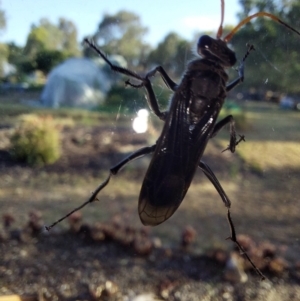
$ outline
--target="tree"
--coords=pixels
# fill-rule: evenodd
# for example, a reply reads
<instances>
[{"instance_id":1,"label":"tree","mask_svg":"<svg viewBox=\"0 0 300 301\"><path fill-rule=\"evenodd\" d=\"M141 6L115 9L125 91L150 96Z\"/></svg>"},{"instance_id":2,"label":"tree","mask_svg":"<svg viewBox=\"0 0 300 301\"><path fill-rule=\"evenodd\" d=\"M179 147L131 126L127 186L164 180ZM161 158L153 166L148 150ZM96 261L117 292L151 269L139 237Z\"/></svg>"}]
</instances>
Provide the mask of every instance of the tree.
<instances>
[{"instance_id":1,"label":"tree","mask_svg":"<svg viewBox=\"0 0 300 301\"><path fill-rule=\"evenodd\" d=\"M6 16L4 11L0 9L0 31L3 31L6 27Z\"/></svg>"},{"instance_id":2,"label":"tree","mask_svg":"<svg viewBox=\"0 0 300 301\"><path fill-rule=\"evenodd\" d=\"M77 29L75 25L72 21L67 20L64 18L60 18L59 21L58 27L59 29L62 33L62 47L66 53L67 52L70 55L78 55L79 53L77 38Z\"/></svg>"},{"instance_id":3,"label":"tree","mask_svg":"<svg viewBox=\"0 0 300 301\"><path fill-rule=\"evenodd\" d=\"M181 76L185 68L187 61L192 57L191 48L191 44L187 41L182 38L177 34L171 31L163 40L163 41L158 44L157 48L152 51L149 55L148 60L148 64L156 65L160 65L164 67L167 71L171 75L177 78Z\"/></svg>"},{"instance_id":4,"label":"tree","mask_svg":"<svg viewBox=\"0 0 300 301\"><path fill-rule=\"evenodd\" d=\"M282 7L282 2L280 5L279 1L269 0L240 0L239 2L242 8L242 10L238 15L240 19L243 19L253 13L260 11L266 11L273 14L278 15L279 12Z\"/></svg>"},{"instance_id":5,"label":"tree","mask_svg":"<svg viewBox=\"0 0 300 301\"><path fill-rule=\"evenodd\" d=\"M63 61L68 57L68 53L56 50L48 50L46 49L38 50L33 59L25 55L24 54L24 49L16 45L16 44L12 42L7 44L8 52L8 62L13 65L17 66L19 73L23 74L27 74L32 72L36 70L41 70L44 74L48 74L51 70L54 67Z\"/></svg>"},{"instance_id":6,"label":"tree","mask_svg":"<svg viewBox=\"0 0 300 301\"><path fill-rule=\"evenodd\" d=\"M21 61L23 56L24 56L23 49L24 51L23 47L21 47L17 45L13 42L9 42L11 43L7 43L8 51L8 62L11 64L16 65Z\"/></svg>"},{"instance_id":7,"label":"tree","mask_svg":"<svg viewBox=\"0 0 300 301\"><path fill-rule=\"evenodd\" d=\"M9 51L9 50L6 44L0 43L0 76L3 76L3 67L5 62L7 62ZM6 16L4 11L0 9L0 34L6 27Z\"/></svg>"},{"instance_id":8,"label":"tree","mask_svg":"<svg viewBox=\"0 0 300 301\"><path fill-rule=\"evenodd\" d=\"M32 25L31 30L27 38L26 45L24 49L24 54L30 58L34 58L36 54L40 51L45 50L55 50L65 52L71 55L78 55L77 36L77 31L75 26L72 22L65 19L61 18L58 25L52 24L49 20L44 18L45 19L41 19L38 25Z\"/></svg>"},{"instance_id":9,"label":"tree","mask_svg":"<svg viewBox=\"0 0 300 301\"><path fill-rule=\"evenodd\" d=\"M149 45L143 42L143 37L148 31L146 27L142 26L139 16L130 12L123 10L114 15L105 14L98 27L98 29L94 36L94 40L99 44L100 44L103 51L108 54L118 54L123 55L126 59L130 68L134 66L139 66L140 62L143 61L149 51L150 47Z\"/></svg>"},{"instance_id":10,"label":"tree","mask_svg":"<svg viewBox=\"0 0 300 301\"><path fill-rule=\"evenodd\" d=\"M0 43L0 76L3 77L4 73L4 65L7 61L8 56L9 52L9 50L6 44L4 44Z\"/></svg>"},{"instance_id":11,"label":"tree","mask_svg":"<svg viewBox=\"0 0 300 301\"><path fill-rule=\"evenodd\" d=\"M37 53L36 58L36 68L37 70L41 70L44 74L48 74L54 67L62 62L67 58L67 54L64 52L56 50L42 50Z\"/></svg>"},{"instance_id":12,"label":"tree","mask_svg":"<svg viewBox=\"0 0 300 301\"><path fill-rule=\"evenodd\" d=\"M35 70L40 70L47 74L49 73L52 68L70 56L77 56L79 52L77 41L77 29L73 22L72 22L63 18L59 18L58 25L52 23L47 19L45 18L40 20L38 25L32 25L31 30L27 38L26 44L24 48L22 57L17 58L15 54L20 54L20 50L13 44L10 45L11 52L10 59L15 61L21 74L31 72Z\"/></svg>"},{"instance_id":13,"label":"tree","mask_svg":"<svg viewBox=\"0 0 300 301\"><path fill-rule=\"evenodd\" d=\"M300 87L295 79L299 74L300 67L299 40L300 37L293 33L285 27L272 20L265 18L258 18L247 24L235 34L232 41L238 58L242 58L246 50L245 44L249 43L254 45L256 49L255 53L251 53L245 67L246 79L243 87L259 89L263 91L270 90L286 93L300 93ZM261 10L277 15L284 21L296 28L300 29L300 5L298 1L278 1L244 0L239 2L242 6L242 10L239 15L242 19L247 15Z\"/></svg>"},{"instance_id":14,"label":"tree","mask_svg":"<svg viewBox=\"0 0 300 301\"><path fill-rule=\"evenodd\" d=\"M62 34L57 26L53 25L49 20L45 19L41 19L39 25L32 25L31 30L28 36L24 51L24 54L32 58L40 51L45 49L52 50L61 50L62 47L61 42L62 38Z\"/></svg>"}]
</instances>

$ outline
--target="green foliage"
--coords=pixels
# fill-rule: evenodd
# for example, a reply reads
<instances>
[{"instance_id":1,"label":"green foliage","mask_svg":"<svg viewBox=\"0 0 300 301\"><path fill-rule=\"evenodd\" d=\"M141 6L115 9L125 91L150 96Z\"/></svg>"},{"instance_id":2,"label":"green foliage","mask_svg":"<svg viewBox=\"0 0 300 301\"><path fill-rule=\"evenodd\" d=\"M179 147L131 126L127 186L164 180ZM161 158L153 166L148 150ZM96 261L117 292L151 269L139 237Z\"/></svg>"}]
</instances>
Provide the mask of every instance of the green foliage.
<instances>
[{"instance_id":1,"label":"green foliage","mask_svg":"<svg viewBox=\"0 0 300 301\"><path fill-rule=\"evenodd\" d=\"M80 54L77 41L77 30L74 23L63 18L60 18L57 25L51 23L47 18L42 18L37 25L33 24L27 37L27 41L25 47L19 47L13 42L6 44L0 44L0 77L2 64L5 60L16 66L18 71L15 77L21 81L24 77L24 76L36 70L41 70L46 74L56 65L68 57L73 56L77 56ZM0 10L0 33L6 26L6 17L4 11Z\"/></svg>"},{"instance_id":2,"label":"green foliage","mask_svg":"<svg viewBox=\"0 0 300 301\"><path fill-rule=\"evenodd\" d=\"M37 52L33 58L27 57L29 56L22 57L17 61L16 62L18 68L19 76L21 76L24 74L28 74L33 72L37 70L41 71L46 75L56 66L68 58L68 56L66 52L55 50L50 50L42 49Z\"/></svg>"},{"instance_id":3,"label":"green foliage","mask_svg":"<svg viewBox=\"0 0 300 301\"><path fill-rule=\"evenodd\" d=\"M37 70L41 71L45 74L49 73L51 69L69 57L79 55L79 51L77 41L77 32L76 27L72 22L60 17L58 25L52 24L48 19L41 19L39 25L32 25L31 31L28 35L26 44L24 48L20 47L13 43L6 44L8 51L7 58L10 63L16 65L18 71L17 78L24 78L24 76ZM0 48L0 58L2 57ZM0 19L1 17L1 10L0 12Z\"/></svg>"},{"instance_id":4,"label":"green foliage","mask_svg":"<svg viewBox=\"0 0 300 301\"><path fill-rule=\"evenodd\" d=\"M32 72L37 69L36 61L25 57L19 61L17 66L20 75L27 74L31 73Z\"/></svg>"},{"instance_id":5,"label":"green foliage","mask_svg":"<svg viewBox=\"0 0 300 301\"><path fill-rule=\"evenodd\" d=\"M36 54L39 51L45 48L52 48L54 44L49 43L49 35L46 28L41 26L37 27L38 26L32 26L32 29L28 36L26 44L24 51L25 55L33 58Z\"/></svg>"},{"instance_id":6,"label":"green foliage","mask_svg":"<svg viewBox=\"0 0 300 301\"><path fill-rule=\"evenodd\" d=\"M145 100L143 91L139 90L140 89L135 89L128 87L124 87L124 85L118 84L114 84L108 93L106 97L105 103L104 106L108 106L113 111L118 111L120 107L124 109L132 110L145 107Z\"/></svg>"},{"instance_id":7,"label":"green foliage","mask_svg":"<svg viewBox=\"0 0 300 301\"><path fill-rule=\"evenodd\" d=\"M116 84L112 86L112 87L108 93L104 105L100 106L100 110L105 111L116 112L120 110L123 111L125 110L130 112L134 112L142 108L148 108L147 101L145 97L145 91L140 89L136 89L129 87L124 87L124 85ZM164 86L159 86L155 84L153 87L154 92L158 100L160 106L163 110L167 107L170 95L170 91Z\"/></svg>"},{"instance_id":8,"label":"green foliage","mask_svg":"<svg viewBox=\"0 0 300 301\"><path fill-rule=\"evenodd\" d=\"M36 58L36 68L41 71L45 73L43 74L48 74L52 69L67 58L67 54L63 52L56 50L42 50L37 53Z\"/></svg>"},{"instance_id":9,"label":"green foliage","mask_svg":"<svg viewBox=\"0 0 300 301\"><path fill-rule=\"evenodd\" d=\"M192 55L191 48L191 44L185 40L175 33L169 33L163 40L163 41L158 44L157 48L152 51L149 55L148 60L148 65L158 65L163 66L168 73L172 76L178 78L183 74L187 62L191 59Z\"/></svg>"},{"instance_id":10,"label":"green foliage","mask_svg":"<svg viewBox=\"0 0 300 301\"><path fill-rule=\"evenodd\" d=\"M94 34L94 39L101 47L104 52L108 54L119 54L125 57L128 63L129 67L136 66L140 66L140 64L144 59L149 51L150 47L147 43L143 42L144 35L147 33L148 29L141 24L140 17L134 13L123 10L114 15L105 14L98 27L98 31Z\"/></svg>"},{"instance_id":11,"label":"green foliage","mask_svg":"<svg viewBox=\"0 0 300 301\"><path fill-rule=\"evenodd\" d=\"M68 56L75 56L79 55L79 52L77 38L77 30L76 26L73 22L63 18L60 18L59 21L58 27L60 31L61 33L62 31L61 49L63 49L65 53L66 52ZM58 50L60 49L55 49Z\"/></svg>"},{"instance_id":12,"label":"green foliage","mask_svg":"<svg viewBox=\"0 0 300 301\"><path fill-rule=\"evenodd\" d=\"M237 88L237 90L254 88L259 91L263 92L269 90L292 94L300 94L300 87L296 79L299 75L300 65L299 40L300 36L274 21L267 18L258 18L247 24L236 33L232 40L238 59L242 58L246 51L246 43L253 44L256 50L255 52L251 53L246 63L245 70L245 80L243 84ZM285 1L241 0L242 12L239 14L241 19L257 11L265 11L274 14L299 31L300 27L300 6L299 1Z\"/></svg>"},{"instance_id":13,"label":"green foliage","mask_svg":"<svg viewBox=\"0 0 300 301\"><path fill-rule=\"evenodd\" d=\"M22 60L23 54L23 47L21 47L17 45L13 42L7 44L8 50L8 61L9 63L14 65L18 65L21 60Z\"/></svg>"},{"instance_id":14,"label":"green foliage","mask_svg":"<svg viewBox=\"0 0 300 301\"><path fill-rule=\"evenodd\" d=\"M6 27L6 22L7 24L6 19L6 15L4 11L2 10L0 10L0 31L3 31Z\"/></svg>"},{"instance_id":15,"label":"green foliage","mask_svg":"<svg viewBox=\"0 0 300 301\"><path fill-rule=\"evenodd\" d=\"M9 50L7 45L2 43L0 45L0 76L3 76L3 63L6 62L9 54ZM6 27L6 16L4 11L0 9L0 34Z\"/></svg>"},{"instance_id":16,"label":"green foliage","mask_svg":"<svg viewBox=\"0 0 300 301\"><path fill-rule=\"evenodd\" d=\"M51 164L58 160L60 156L60 133L56 123L51 116L41 117L33 114L24 116L22 121L11 138L11 154L16 160L25 162L30 165L35 166L39 166Z\"/></svg>"},{"instance_id":17,"label":"green foliage","mask_svg":"<svg viewBox=\"0 0 300 301\"><path fill-rule=\"evenodd\" d=\"M37 25L33 25L27 39L26 45L24 49L24 54L30 58L34 58L37 54L39 52L43 50L54 50L67 52L69 56L70 55L76 56L79 52L77 42L77 31L75 26L72 22L62 18L59 21L58 25L53 24L47 19L45 18L40 20L40 23Z\"/></svg>"},{"instance_id":18,"label":"green foliage","mask_svg":"<svg viewBox=\"0 0 300 301\"><path fill-rule=\"evenodd\" d=\"M3 74L4 69L3 71L3 65L5 61L6 63L9 54L9 50L6 44L4 44L0 43L0 76L3 76L4 72Z\"/></svg>"}]
</instances>

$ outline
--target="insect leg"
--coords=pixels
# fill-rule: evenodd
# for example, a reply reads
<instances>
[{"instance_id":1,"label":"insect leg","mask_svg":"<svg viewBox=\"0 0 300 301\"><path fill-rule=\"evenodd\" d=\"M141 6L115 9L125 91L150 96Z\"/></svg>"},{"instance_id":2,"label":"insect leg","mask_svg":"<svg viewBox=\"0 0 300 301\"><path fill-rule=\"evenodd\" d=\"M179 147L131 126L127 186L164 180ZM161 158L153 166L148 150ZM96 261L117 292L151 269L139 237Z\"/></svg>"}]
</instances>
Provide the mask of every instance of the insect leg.
<instances>
[{"instance_id":1,"label":"insect leg","mask_svg":"<svg viewBox=\"0 0 300 301\"><path fill-rule=\"evenodd\" d=\"M232 90L234 88L244 80L244 61L242 61L238 69L239 77L232 82L230 83L226 86L226 91L228 92Z\"/></svg>"},{"instance_id":2,"label":"insect leg","mask_svg":"<svg viewBox=\"0 0 300 301\"><path fill-rule=\"evenodd\" d=\"M147 92L148 97L147 99L149 107L153 110L153 111L161 120L165 120L166 114L166 112L161 112L159 109L158 102L154 92L153 89L152 85L150 81L150 78L154 76L156 72L159 72L161 76L167 87L173 91L175 91L177 87L177 84L171 79L163 68L162 66L157 66L157 67L148 72L145 76L142 82L142 83L137 85L132 83L128 80L126 81L126 85L128 85L134 88L140 88L144 86Z\"/></svg>"},{"instance_id":3,"label":"insect leg","mask_svg":"<svg viewBox=\"0 0 300 301\"><path fill-rule=\"evenodd\" d=\"M230 141L228 147L221 152L223 152L227 150L230 150L232 153L235 152L235 148L241 141L245 141L245 137L242 135L241 135L239 140L236 139L235 123L232 115L229 115L220 121L216 124L213 131L211 135L211 138L215 137L218 133L225 125L229 123L230 127Z\"/></svg>"},{"instance_id":4,"label":"insect leg","mask_svg":"<svg viewBox=\"0 0 300 301\"><path fill-rule=\"evenodd\" d=\"M262 280L266 279L265 278L265 277L262 273L255 265L238 241L236 237L236 233L234 225L230 214L230 210L231 202L226 194L217 178L214 174L213 172L207 164L202 161L200 161L199 165L198 165L217 190L223 201L225 205L228 209L227 218L229 223L231 235L228 239L229 239L235 243L240 251L247 259L250 263L256 272L260 275Z\"/></svg>"},{"instance_id":5,"label":"insect leg","mask_svg":"<svg viewBox=\"0 0 300 301\"><path fill-rule=\"evenodd\" d=\"M165 121L166 113L167 112L160 112L157 99L153 90L152 83L151 85L150 78L154 76L156 72L159 72L161 76L167 87L173 91L175 91L177 87L177 84L171 79L163 68L162 66L157 66L157 67L148 72L145 76L141 84L136 84L138 85L131 83L130 80L126 80L126 85L128 85L134 88L140 88L144 86L147 92L148 97L147 99L149 107L151 107L154 112L161 120Z\"/></svg>"},{"instance_id":6,"label":"insect leg","mask_svg":"<svg viewBox=\"0 0 300 301\"><path fill-rule=\"evenodd\" d=\"M229 209L231 205L231 201L230 200L226 194L217 178L213 172L210 168L205 162L201 161L200 162L198 166L204 173L214 186L218 192L224 203L227 208Z\"/></svg>"},{"instance_id":7,"label":"insect leg","mask_svg":"<svg viewBox=\"0 0 300 301\"><path fill-rule=\"evenodd\" d=\"M159 107L158 102L154 93L149 77L154 76L155 73L158 72L161 74L163 79L168 87L173 90L178 85L172 81L162 67L155 68L151 71L144 77L128 69L112 64L106 56L99 48L95 46L95 44L87 39L83 40L109 65L112 70L116 72L121 74L126 75L135 79L141 81L141 84L136 84L138 85L132 84L128 79L125 84L135 88L145 87L148 95L147 100L148 104L150 108L161 120L165 120L166 112L161 112Z\"/></svg>"},{"instance_id":8,"label":"insect leg","mask_svg":"<svg viewBox=\"0 0 300 301\"><path fill-rule=\"evenodd\" d=\"M162 66L158 66L148 72L145 76L145 78L150 78L155 76L156 72L160 73L161 76L164 82L168 88L175 92L178 85L172 80ZM135 85L127 81L127 84L133 87L138 88L142 86L143 86L143 84L139 85Z\"/></svg>"},{"instance_id":9,"label":"insect leg","mask_svg":"<svg viewBox=\"0 0 300 301\"><path fill-rule=\"evenodd\" d=\"M111 174L116 175L120 170L123 167L128 163L137 159L153 152L154 152L155 148L156 148L156 144L154 144L154 145L142 148L136 151L128 156L116 165L110 169Z\"/></svg>"},{"instance_id":10,"label":"insect leg","mask_svg":"<svg viewBox=\"0 0 300 301\"><path fill-rule=\"evenodd\" d=\"M229 115L215 125L214 130L211 136L211 138L212 138L217 135L217 134L225 125L229 123L230 125L230 141L228 147L221 152L223 152L227 150L229 150L233 153L235 151L235 147L242 141L245 141L245 137L242 135L238 141L236 138L235 123L232 115ZM226 91L228 92L230 91L240 83L243 82L244 78L244 63L247 58L252 50L255 50L253 45L248 45L248 49L242 60L238 69L239 77L228 85L227 84Z\"/></svg>"},{"instance_id":11,"label":"insect leg","mask_svg":"<svg viewBox=\"0 0 300 301\"><path fill-rule=\"evenodd\" d=\"M111 168L110 167L110 172L106 180L99 185L89 198L88 200L81 205L77 207L67 214L53 223L49 226L45 226L46 230L50 231L54 226L62 221L75 212L81 209L90 203L91 203L97 200L97 196L100 191L105 187L107 186L110 180L111 176L112 175L116 175L120 170L123 167L128 163L143 156L151 153L155 151L156 144L149 147L146 147L142 148L131 154L115 166Z\"/></svg>"},{"instance_id":12,"label":"insect leg","mask_svg":"<svg viewBox=\"0 0 300 301\"><path fill-rule=\"evenodd\" d=\"M248 49L245 55L242 60L238 69L239 77L228 85L226 87L226 91L228 92L232 90L234 88L240 83L243 82L244 78L244 63L247 58L252 50L256 50L255 49L253 45L248 45Z\"/></svg>"},{"instance_id":13,"label":"insect leg","mask_svg":"<svg viewBox=\"0 0 300 301\"><path fill-rule=\"evenodd\" d=\"M153 90L152 85L149 79L150 78L145 78L142 83L143 84L137 85L131 84L129 80L126 81L126 85L129 85L134 88L139 88L143 86L145 87L147 94L147 101L149 106L156 116L158 116L161 120L165 121L167 112L164 112L160 111L159 105L157 99Z\"/></svg>"},{"instance_id":14,"label":"insect leg","mask_svg":"<svg viewBox=\"0 0 300 301\"><path fill-rule=\"evenodd\" d=\"M229 208L228 210L227 217L228 221L231 231L231 236L227 238L234 242L236 244L242 255L244 255L250 263L256 272L257 274L261 276L261 280L265 280L266 278L259 269L258 269L249 256L242 246L241 246L236 237L236 233L234 225L231 216Z\"/></svg>"}]
</instances>

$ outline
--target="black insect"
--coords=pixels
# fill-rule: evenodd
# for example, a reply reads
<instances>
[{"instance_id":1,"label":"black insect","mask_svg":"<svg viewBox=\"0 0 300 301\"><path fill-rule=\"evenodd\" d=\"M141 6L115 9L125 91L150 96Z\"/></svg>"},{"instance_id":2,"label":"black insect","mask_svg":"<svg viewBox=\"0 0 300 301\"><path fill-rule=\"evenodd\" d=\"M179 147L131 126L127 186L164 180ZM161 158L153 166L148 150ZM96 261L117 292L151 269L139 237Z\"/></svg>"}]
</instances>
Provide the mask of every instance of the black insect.
<instances>
[{"instance_id":1,"label":"black insect","mask_svg":"<svg viewBox=\"0 0 300 301\"><path fill-rule=\"evenodd\" d=\"M146 87L148 106L165 123L162 132L156 143L152 146L139 149L110 169L110 173L107 179L100 185L86 202L47 228L49 230L74 212L96 200L98 194L109 182L111 175L116 175L123 166L132 161L145 155L153 153L152 159L142 185L139 200L138 210L141 221L145 225L155 226L165 221L172 216L184 199L198 166L202 170L215 187L228 210L227 215L231 231L231 240L235 242L251 263L258 273L263 277L239 244L236 238L235 229L230 214L231 203L229 199L218 180L208 165L200 160L209 140L214 137L226 124L230 124L230 141L227 149L233 153L237 144L245 139L243 135L237 140L233 117L230 115L217 123L217 119L226 97L227 93L244 80L244 63L250 52L254 47L250 45L238 68L238 78L226 86L228 76L225 69L234 66L237 60L234 52L228 48L227 43L241 26L258 16L266 16L284 25L300 35L300 33L271 14L261 12L248 17L235 27L225 38L221 40L224 11L224 1L221 0L222 12L221 24L215 39L205 35L199 38L197 45L197 51L201 57L189 62L180 84L175 83L167 74L163 67L159 66L142 76L128 69L113 65L105 55L90 41L86 38L85 42L100 55L110 67L114 71L130 77L141 83L135 84L127 80L126 84L134 88ZM174 92L170 102L169 111L161 112L150 81L156 73L160 74L167 87Z\"/></svg>"}]
</instances>

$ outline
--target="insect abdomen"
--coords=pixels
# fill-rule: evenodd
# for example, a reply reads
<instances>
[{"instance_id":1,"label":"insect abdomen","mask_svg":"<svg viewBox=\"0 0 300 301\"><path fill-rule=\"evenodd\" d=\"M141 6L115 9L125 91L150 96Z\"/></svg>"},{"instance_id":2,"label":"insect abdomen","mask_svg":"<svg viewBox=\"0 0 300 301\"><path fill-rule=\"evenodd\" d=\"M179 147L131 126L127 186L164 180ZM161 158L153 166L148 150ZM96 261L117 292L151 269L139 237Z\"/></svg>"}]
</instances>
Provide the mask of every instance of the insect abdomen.
<instances>
[{"instance_id":1,"label":"insect abdomen","mask_svg":"<svg viewBox=\"0 0 300 301\"><path fill-rule=\"evenodd\" d=\"M154 226L159 224L170 218L180 205L183 199L188 188L186 183L184 179L178 175L168 175L166 178L165 176L163 180L158 186L156 181L153 181L146 177L142 186L140 196L138 209L141 221L145 225L149 225ZM190 186L190 183L187 185Z\"/></svg>"}]
</instances>

